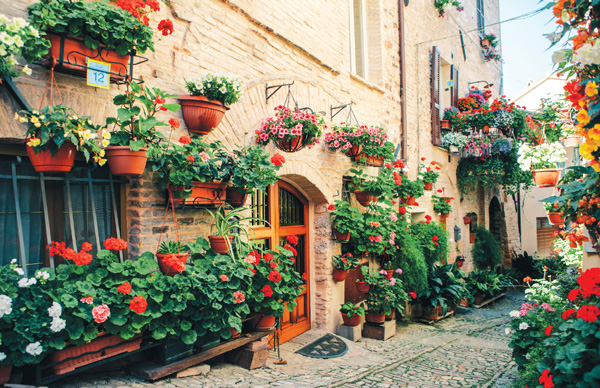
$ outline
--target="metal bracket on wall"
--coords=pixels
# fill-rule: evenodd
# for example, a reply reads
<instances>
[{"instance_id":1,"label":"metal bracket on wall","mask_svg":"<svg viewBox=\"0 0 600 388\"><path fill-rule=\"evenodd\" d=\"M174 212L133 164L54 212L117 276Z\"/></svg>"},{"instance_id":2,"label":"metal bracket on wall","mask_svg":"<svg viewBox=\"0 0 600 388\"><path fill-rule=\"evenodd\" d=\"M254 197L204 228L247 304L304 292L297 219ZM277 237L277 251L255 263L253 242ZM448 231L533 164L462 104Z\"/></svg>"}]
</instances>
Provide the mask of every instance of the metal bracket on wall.
<instances>
[{"instance_id":1,"label":"metal bracket on wall","mask_svg":"<svg viewBox=\"0 0 600 388\"><path fill-rule=\"evenodd\" d=\"M346 108L348 107L348 113L346 121L346 123L351 124L353 119L356 124L356 125L360 125L352 108L353 102L349 102L351 103L344 104L336 107L330 106L330 112L331 120L342 111ZM334 114L334 110L336 110L335 112Z\"/></svg>"},{"instance_id":2,"label":"metal bracket on wall","mask_svg":"<svg viewBox=\"0 0 600 388\"><path fill-rule=\"evenodd\" d=\"M26 99L22 94L18 88L10 78L6 77L1 77L2 84L6 85L11 94L16 101L20 105L21 109L28 110L33 110L33 109Z\"/></svg>"},{"instance_id":3,"label":"metal bracket on wall","mask_svg":"<svg viewBox=\"0 0 600 388\"><path fill-rule=\"evenodd\" d=\"M265 103L268 104L268 100L282 88L282 87L287 86L288 88L288 93L286 97L286 104L288 101L288 97L289 99L290 95L297 107L297 104L294 98L291 94L291 87L294 83L295 81L290 82L292 83L287 83L276 85L269 86L268 82L265 85ZM269 93L269 90L275 88L274 92Z\"/></svg>"}]
</instances>

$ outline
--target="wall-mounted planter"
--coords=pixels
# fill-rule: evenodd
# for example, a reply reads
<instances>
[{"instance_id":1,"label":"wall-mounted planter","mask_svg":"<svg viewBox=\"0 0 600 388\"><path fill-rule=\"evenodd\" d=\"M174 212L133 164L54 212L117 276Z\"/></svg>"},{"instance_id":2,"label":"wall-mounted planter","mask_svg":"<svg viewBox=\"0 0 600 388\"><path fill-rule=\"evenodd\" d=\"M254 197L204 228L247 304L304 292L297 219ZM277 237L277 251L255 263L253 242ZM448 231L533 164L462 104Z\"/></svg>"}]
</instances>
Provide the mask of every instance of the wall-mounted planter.
<instances>
[{"instance_id":1,"label":"wall-mounted planter","mask_svg":"<svg viewBox=\"0 0 600 388\"><path fill-rule=\"evenodd\" d=\"M378 197L370 195L369 192L365 191L354 191L357 201L363 206L367 206L372 202L376 202Z\"/></svg>"},{"instance_id":2,"label":"wall-mounted planter","mask_svg":"<svg viewBox=\"0 0 600 388\"><path fill-rule=\"evenodd\" d=\"M179 100L181 107L184 120L189 131L194 134L205 135L209 133L220 124L226 112L229 108L223 105L220 101L214 100L210 100L203 96L180 95Z\"/></svg>"},{"instance_id":3,"label":"wall-mounted planter","mask_svg":"<svg viewBox=\"0 0 600 388\"><path fill-rule=\"evenodd\" d=\"M371 155L366 154L362 152L353 159L357 163L363 163L369 166L379 167L383 166L383 157L378 157Z\"/></svg>"},{"instance_id":4,"label":"wall-mounted planter","mask_svg":"<svg viewBox=\"0 0 600 388\"><path fill-rule=\"evenodd\" d=\"M193 181L190 188L192 192L191 196L187 198L173 198L173 205L178 206L183 204L195 206L217 206L223 204L226 198L226 183L218 182L205 182ZM185 189L181 187L176 187L172 189L175 192L182 191Z\"/></svg>"}]
</instances>

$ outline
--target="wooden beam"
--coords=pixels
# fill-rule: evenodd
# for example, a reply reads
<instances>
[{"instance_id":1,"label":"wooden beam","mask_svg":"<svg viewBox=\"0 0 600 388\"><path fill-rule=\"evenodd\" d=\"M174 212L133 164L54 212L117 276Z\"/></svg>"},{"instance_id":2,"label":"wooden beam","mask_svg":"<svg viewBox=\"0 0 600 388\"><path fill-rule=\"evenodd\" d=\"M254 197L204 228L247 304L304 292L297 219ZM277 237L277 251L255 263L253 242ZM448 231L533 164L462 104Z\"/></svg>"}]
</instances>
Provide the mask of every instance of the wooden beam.
<instances>
[{"instance_id":1,"label":"wooden beam","mask_svg":"<svg viewBox=\"0 0 600 388\"><path fill-rule=\"evenodd\" d=\"M148 381L154 381L178 372L235 349L269 335L272 331L256 332L245 335L235 340L229 341L183 359L164 366L150 361L143 362L133 367L129 372L135 376Z\"/></svg>"}]
</instances>

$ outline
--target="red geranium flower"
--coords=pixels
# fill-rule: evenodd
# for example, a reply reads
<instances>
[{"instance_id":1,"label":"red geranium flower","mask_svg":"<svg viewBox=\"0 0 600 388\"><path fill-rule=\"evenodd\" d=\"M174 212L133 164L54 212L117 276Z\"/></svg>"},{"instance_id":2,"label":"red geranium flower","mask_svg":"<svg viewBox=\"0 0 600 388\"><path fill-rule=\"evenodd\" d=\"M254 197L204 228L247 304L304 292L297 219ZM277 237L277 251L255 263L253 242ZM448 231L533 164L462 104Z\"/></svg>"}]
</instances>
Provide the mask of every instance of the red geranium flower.
<instances>
[{"instance_id":1,"label":"red geranium flower","mask_svg":"<svg viewBox=\"0 0 600 388\"><path fill-rule=\"evenodd\" d=\"M145 312L147 307L147 299L142 296L136 296L131 300L130 305L130 310L134 311L138 314L141 314Z\"/></svg>"},{"instance_id":2,"label":"red geranium flower","mask_svg":"<svg viewBox=\"0 0 600 388\"><path fill-rule=\"evenodd\" d=\"M404 215L407 211L406 207L402 206L400 206L398 210L401 215Z\"/></svg>"},{"instance_id":3,"label":"red geranium flower","mask_svg":"<svg viewBox=\"0 0 600 388\"><path fill-rule=\"evenodd\" d=\"M585 321L590 323L597 322L598 315L600 315L600 310L597 306L593 305L582 305L577 312L577 318L581 318Z\"/></svg>"},{"instance_id":4,"label":"red geranium flower","mask_svg":"<svg viewBox=\"0 0 600 388\"><path fill-rule=\"evenodd\" d=\"M277 267L278 267L278 265L275 261L271 261L270 264L270 268L273 269Z\"/></svg>"},{"instance_id":5,"label":"red geranium flower","mask_svg":"<svg viewBox=\"0 0 600 388\"><path fill-rule=\"evenodd\" d=\"M417 297L416 293L414 292L409 292L408 294L412 299L416 299Z\"/></svg>"},{"instance_id":6,"label":"red geranium flower","mask_svg":"<svg viewBox=\"0 0 600 388\"><path fill-rule=\"evenodd\" d=\"M545 330L545 335L548 336L550 335L553 328L553 326L547 326Z\"/></svg>"},{"instance_id":7,"label":"red geranium flower","mask_svg":"<svg viewBox=\"0 0 600 388\"><path fill-rule=\"evenodd\" d=\"M438 241L439 239L440 238L436 235L434 235L431 240L434 241Z\"/></svg>"},{"instance_id":8,"label":"red geranium flower","mask_svg":"<svg viewBox=\"0 0 600 388\"><path fill-rule=\"evenodd\" d=\"M160 21L158 25L158 30L162 32L163 36L167 36L173 33L174 29L172 20L167 19L163 19L165 20Z\"/></svg>"},{"instance_id":9,"label":"red geranium flower","mask_svg":"<svg viewBox=\"0 0 600 388\"><path fill-rule=\"evenodd\" d=\"M131 284L127 282L125 282L118 286L117 291L122 293L125 294L130 294L132 289L131 286Z\"/></svg>"},{"instance_id":10,"label":"red geranium flower","mask_svg":"<svg viewBox=\"0 0 600 388\"><path fill-rule=\"evenodd\" d=\"M295 235L288 235L286 238L287 241L294 246L296 246L298 243L298 237Z\"/></svg>"},{"instance_id":11,"label":"red geranium flower","mask_svg":"<svg viewBox=\"0 0 600 388\"><path fill-rule=\"evenodd\" d=\"M275 283L279 283L281 280L281 275L278 270L274 270L270 272L267 278Z\"/></svg>"},{"instance_id":12,"label":"red geranium flower","mask_svg":"<svg viewBox=\"0 0 600 388\"><path fill-rule=\"evenodd\" d=\"M331 211L335 211L336 208L335 207L333 204L331 204L328 206L328 210Z\"/></svg>"},{"instance_id":13,"label":"red geranium flower","mask_svg":"<svg viewBox=\"0 0 600 388\"><path fill-rule=\"evenodd\" d=\"M265 297L270 297L274 294L273 293L271 286L267 285L263 286L260 291L264 294Z\"/></svg>"},{"instance_id":14,"label":"red geranium flower","mask_svg":"<svg viewBox=\"0 0 600 388\"><path fill-rule=\"evenodd\" d=\"M195 161L195 157L192 155L188 155L186 159L191 162Z\"/></svg>"},{"instance_id":15,"label":"red geranium flower","mask_svg":"<svg viewBox=\"0 0 600 388\"><path fill-rule=\"evenodd\" d=\"M180 124L178 120L174 118L170 118L168 122L173 128L179 128L180 126Z\"/></svg>"},{"instance_id":16,"label":"red geranium flower","mask_svg":"<svg viewBox=\"0 0 600 388\"><path fill-rule=\"evenodd\" d=\"M88 242L84 242L82 245L82 250L87 251L85 252L92 250L93 248L92 244Z\"/></svg>"},{"instance_id":17,"label":"red geranium flower","mask_svg":"<svg viewBox=\"0 0 600 388\"><path fill-rule=\"evenodd\" d=\"M107 239L104 243L104 245L105 249L110 250L115 250L120 251L127 248L127 242L124 240L111 237Z\"/></svg>"},{"instance_id":18,"label":"red geranium flower","mask_svg":"<svg viewBox=\"0 0 600 388\"><path fill-rule=\"evenodd\" d=\"M575 310L573 309L567 309L562 313L562 317L563 319L567 319L571 317L575 312Z\"/></svg>"},{"instance_id":19,"label":"red geranium flower","mask_svg":"<svg viewBox=\"0 0 600 388\"><path fill-rule=\"evenodd\" d=\"M166 102L166 99L162 98L161 96L157 96L155 100L155 103L158 105L162 104Z\"/></svg>"},{"instance_id":20,"label":"red geranium flower","mask_svg":"<svg viewBox=\"0 0 600 388\"><path fill-rule=\"evenodd\" d=\"M282 166L285 162L285 158L281 155L278 152L271 157L271 161L274 165L278 166Z\"/></svg>"},{"instance_id":21,"label":"red geranium flower","mask_svg":"<svg viewBox=\"0 0 600 388\"><path fill-rule=\"evenodd\" d=\"M190 137L191 136L184 135L180 137L179 142L183 144L190 144L192 141Z\"/></svg>"},{"instance_id":22,"label":"red geranium flower","mask_svg":"<svg viewBox=\"0 0 600 388\"><path fill-rule=\"evenodd\" d=\"M72 257L72 259L75 263L77 265L87 265L91 263L92 259L92 255L82 250L78 253Z\"/></svg>"},{"instance_id":23,"label":"red geranium flower","mask_svg":"<svg viewBox=\"0 0 600 388\"><path fill-rule=\"evenodd\" d=\"M544 370L542 374L539 379L539 383L544 385L544 388L550 388L554 387L554 384L552 380L553 376L554 375L551 375L549 370Z\"/></svg>"},{"instance_id":24,"label":"red geranium flower","mask_svg":"<svg viewBox=\"0 0 600 388\"><path fill-rule=\"evenodd\" d=\"M110 315L110 309L106 304L102 304L102 305L94 307L92 310L92 315L96 323L102 323L106 321Z\"/></svg>"},{"instance_id":25,"label":"red geranium flower","mask_svg":"<svg viewBox=\"0 0 600 388\"><path fill-rule=\"evenodd\" d=\"M221 274L220 277L221 280L225 282L228 281L229 281L229 277L227 275L223 274Z\"/></svg>"},{"instance_id":26,"label":"red geranium flower","mask_svg":"<svg viewBox=\"0 0 600 388\"><path fill-rule=\"evenodd\" d=\"M269 262L273 259L273 255L271 253L267 252L264 255L264 260L265 262Z\"/></svg>"},{"instance_id":27,"label":"red geranium flower","mask_svg":"<svg viewBox=\"0 0 600 388\"><path fill-rule=\"evenodd\" d=\"M237 291L233 293L233 297L235 298L234 303L239 304L239 303L243 303L245 300L245 296L241 291Z\"/></svg>"}]
</instances>

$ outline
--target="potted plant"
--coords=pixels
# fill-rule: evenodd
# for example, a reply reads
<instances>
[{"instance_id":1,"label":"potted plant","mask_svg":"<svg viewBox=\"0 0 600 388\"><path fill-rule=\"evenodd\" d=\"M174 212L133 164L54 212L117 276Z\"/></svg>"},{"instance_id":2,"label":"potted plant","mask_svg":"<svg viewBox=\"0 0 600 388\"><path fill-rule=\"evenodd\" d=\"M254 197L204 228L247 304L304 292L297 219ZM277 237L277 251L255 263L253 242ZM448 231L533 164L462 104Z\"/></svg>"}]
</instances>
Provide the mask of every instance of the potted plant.
<instances>
[{"instance_id":1,"label":"potted plant","mask_svg":"<svg viewBox=\"0 0 600 388\"><path fill-rule=\"evenodd\" d=\"M468 212L463 218L464 224L467 225L471 223L472 219L475 215L476 214L472 212Z\"/></svg>"},{"instance_id":2,"label":"potted plant","mask_svg":"<svg viewBox=\"0 0 600 388\"><path fill-rule=\"evenodd\" d=\"M42 37L37 29L25 20L16 17L11 19L4 16L0 17L0 33L9 38L3 39L2 46L3 50L0 56L0 86L2 83L2 78L15 78L22 74L30 75L32 71L28 66L24 66L21 70L17 70L16 66L17 64L16 57L22 57L29 63L40 59L47 53L50 43Z\"/></svg>"},{"instance_id":3,"label":"potted plant","mask_svg":"<svg viewBox=\"0 0 600 388\"><path fill-rule=\"evenodd\" d=\"M559 202L549 203L551 202L547 202L543 204L546 211L549 221L553 225L564 225L564 220L563 216L564 212Z\"/></svg>"},{"instance_id":4,"label":"potted plant","mask_svg":"<svg viewBox=\"0 0 600 388\"><path fill-rule=\"evenodd\" d=\"M239 101L244 91L244 84L239 78L209 73L202 77L185 80L189 95L180 95L179 99L182 109L183 118L190 132L202 135L206 135L219 125L226 111L230 109L229 106Z\"/></svg>"},{"instance_id":5,"label":"potted plant","mask_svg":"<svg viewBox=\"0 0 600 388\"><path fill-rule=\"evenodd\" d=\"M370 286L370 287L366 294L366 303L367 307L366 320L371 323L383 323L385 320L385 316L392 313L394 303L393 302L395 295L392 289L392 285L396 283L396 280L392 281L387 279L384 275L375 271L368 273L363 269L369 269L366 267L362 267L364 279Z\"/></svg>"},{"instance_id":6,"label":"potted plant","mask_svg":"<svg viewBox=\"0 0 600 388\"><path fill-rule=\"evenodd\" d=\"M363 127L361 127L347 123L342 123L338 124L334 124L332 128L334 131L326 133L324 138L327 148L332 151L340 150L342 152L347 156L353 158L357 156L362 152L363 144L362 146L365 131Z\"/></svg>"},{"instance_id":7,"label":"potted plant","mask_svg":"<svg viewBox=\"0 0 600 388\"><path fill-rule=\"evenodd\" d=\"M156 88L143 87L134 82L129 82L130 91L126 93L115 96L112 102L118 107L118 117L107 117L105 126L114 125L111 134L110 145L106 150L106 155L112 174L119 176L133 176L143 174L148 157L153 158L159 149L157 146L164 136L156 127L167 126L178 129L179 125L176 119L171 119L168 124L158 120L155 116L158 112L166 110L176 113L180 106L176 104L166 104L166 98L175 96Z\"/></svg>"},{"instance_id":8,"label":"potted plant","mask_svg":"<svg viewBox=\"0 0 600 388\"><path fill-rule=\"evenodd\" d=\"M41 0L28 7L29 17L35 27L47 33L46 37L51 43L50 53L43 62L44 66L64 68L72 73L85 74L87 66L86 58L99 58L103 61L111 63L111 73L120 79L125 79L129 76L130 54L143 53L148 49L154 52L153 31L148 24L148 15L153 9L142 2L142 9L133 8L128 11L107 2L61 1ZM158 26L163 35L171 34L173 25L170 20L162 20Z\"/></svg>"},{"instance_id":9,"label":"potted plant","mask_svg":"<svg viewBox=\"0 0 600 388\"><path fill-rule=\"evenodd\" d=\"M558 181L560 171L557 167L557 163L565 162L566 154L564 147L558 142L553 143L544 143L537 145L531 146L523 142L518 150L518 163L523 171L532 170L533 178L538 187L555 187Z\"/></svg>"},{"instance_id":10,"label":"potted plant","mask_svg":"<svg viewBox=\"0 0 600 388\"><path fill-rule=\"evenodd\" d=\"M563 141L565 148L576 147L579 145L581 137L576 131L574 126L571 124L563 124L561 128L561 137Z\"/></svg>"},{"instance_id":11,"label":"potted plant","mask_svg":"<svg viewBox=\"0 0 600 388\"><path fill-rule=\"evenodd\" d=\"M424 164L426 163L421 163L419 167L419 171L418 178L422 180L424 185L424 190L432 190L433 183L436 183L439 177L439 173L437 171L442 170L436 161L432 161L429 165ZM427 158L422 157L420 162L424 162Z\"/></svg>"},{"instance_id":12,"label":"potted plant","mask_svg":"<svg viewBox=\"0 0 600 388\"><path fill-rule=\"evenodd\" d=\"M338 310L342 313L342 318L345 325L349 327L355 327L359 325L362 317L365 315L365 310L362 304L355 304L351 302L348 302L340 306L342 307Z\"/></svg>"},{"instance_id":13,"label":"potted plant","mask_svg":"<svg viewBox=\"0 0 600 388\"><path fill-rule=\"evenodd\" d=\"M215 230L208 239L212 250L220 254L224 254L228 253L233 254L233 242L235 237L241 235L247 238L249 234L243 224L244 222L258 219L255 217L248 217L244 215L249 211L244 207L236 208L226 211L222 205L217 210L213 212L209 210L206 211L213 217L214 224L212 226ZM263 219L262 221L266 223Z\"/></svg>"},{"instance_id":14,"label":"potted plant","mask_svg":"<svg viewBox=\"0 0 600 388\"><path fill-rule=\"evenodd\" d=\"M450 130L451 128L451 123L459 112L457 108L453 107L452 107L444 109L444 113L441 122L441 128L444 130Z\"/></svg>"},{"instance_id":15,"label":"potted plant","mask_svg":"<svg viewBox=\"0 0 600 388\"><path fill-rule=\"evenodd\" d=\"M257 144L266 145L272 140L278 148L286 152L293 152L298 151L307 145L310 148L315 145L320 137L325 126L325 121L322 115L302 112L298 110L292 111L288 108L282 105L275 107L276 115L267 119L262 124L260 129L256 131L257 139Z\"/></svg>"},{"instance_id":16,"label":"potted plant","mask_svg":"<svg viewBox=\"0 0 600 388\"><path fill-rule=\"evenodd\" d=\"M463 267L465 259L464 256L457 256L455 260L455 261L457 268L459 268Z\"/></svg>"},{"instance_id":17,"label":"potted plant","mask_svg":"<svg viewBox=\"0 0 600 388\"><path fill-rule=\"evenodd\" d=\"M448 149L452 153L458 153L461 149L465 147L468 141L467 137L461 133L455 132L450 132L442 136L441 142L441 146Z\"/></svg>"},{"instance_id":18,"label":"potted plant","mask_svg":"<svg viewBox=\"0 0 600 388\"><path fill-rule=\"evenodd\" d=\"M155 157L152 163L152 171L157 171L161 187L167 189L175 206L186 202L187 197L195 205L206 205L213 206L223 204L226 198L226 187L231 175L232 165L232 160L229 154L222 148L222 144L218 141L209 144L197 137L181 136L178 144L172 143L164 143L157 147L160 151Z\"/></svg>"},{"instance_id":19,"label":"potted plant","mask_svg":"<svg viewBox=\"0 0 600 388\"><path fill-rule=\"evenodd\" d=\"M355 141L363 146L361 153L354 158L354 162L363 163L371 166L382 167L385 160L392 160L394 152L394 147L391 142L387 141L388 137L387 133L379 126L370 127L362 126L360 128L362 131L360 135L356 137Z\"/></svg>"},{"instance_id":20,"label":"potted plant","mask_svg":"<svg viewBox=\"0 0 600 388\"><path fill-rule=\"evenodd\" d=\"M340 241L348 241L352 235L352 231L355 231L362 223L363 216L357 208L352 206L346 201L336 200L333 205L329 205L328 210L331 212L330 215L331 222L336 239Z\"/></svg>"},{"instance_id":21,"label":"potted plant","mask_svg":"<svg viewBox=\"0 0 600 388\"><path fill-rule=\"evenodd\" d=\"M395 187L395 193L399 196L401 203L409 206L413 206L415 204L415 200L423 195L424 189L423 181L419 179L414 180L410 180L407 175L403 175L401 185Z\"/></svg>"},{"instance_id":22,"label":"potted plant","mask_svg":"<svg viewBox=\"0 0 600 388\"><path fill-rule=\"evenodd\" d=\"M466 284L467 289L474 299L474 303L477 305L481 304L487 298L493 297L501 293L502 289L499 276L495 273L487 270L473 270L466 279Z\"/></svg>"},{"instance_id":23,"label":"potted plant","mask_svg":"<svg viewBox=\"0 0 600 388\"><path fill-rule=\"evenodd\" d=\"M367 293L372 285L378 284L383 277L376 271L370 268L366 265L361 265L361 271L363 279L362 280L358 279L356 281L357 290L362 293Z\"/></svg>"},{"instance_id":24,"label":"potted plant","mask_svg":"<svg viewBox=\"0 0 600 388\"><path fill-rule=\"evenodd\" d=\"M356 258L350 253L348 253L341 255L333 255L333 266L334 268L333 273L333 277L336 282L344 281L347 275L348 270L353 269L360 265L360 261Z\"/></svg>"},{"instance_id":25,"label":"potted plant","mask_svg":"<svg viewBox=\"0 0 600 388\"><path fill-rule=\"evenodd\" d=\"M452 212L452 207L450 203L450 201L455 198L447 198L441 197L437 195L432 195L433 208L434 212L439 213L442 218L447 218L448 214Z\"/></svg>"},{"instance_id":26,"label":"potted plant","mask_svg":"<svg viewBox=\"0 0 600 388\"><path fill-rule=\"evenodd\" d=\"M398 178L401 182L402 177L396 173L393 179L389 169L382 169L376 177L369 175L362 169L358 170L353 168L349 172L353 174L349 186L350 191L354 192L357 200L362 206L367 206L372 202L376 202L378 197L389 197L394 187L394 183Z\"/></svg>"},{"instance_id":27,"label":"potted plant","mask_svg":"<svg viewBox=\"0 0 600 388\"><path fill-rule=\"evenodd\" d=\"M281 168L282 162L279 162L281 156L277 157L271 157L265 150L253 144L252 146L239 148L233 151L233 158L230 177L226 191L226 202L235 207L243 206L246 202L247 196L255 190L266 190L268 186L273 184L278 180L277 171Z\"/></svg>"},{"instance_id":28,"label":"potted plant","mask_svg":"<svg viewBox=\"0 0 600 388\"><path fill-rule=\"evenodd\" d=\"M181 273L185 270L185 265L187 262L189 248L178 241L162 241L159 245L156 255L160 270L164 275L170 276Z\"/></svg>"},{"instance_id":29,"label":"potted plant","mask_svg":"<svg viewBox=\"0 0 600 388\"><path fill-rule=\"evenodd\" d=\"M107 161L103 157L105 152L100 146L107 146L111 134L93 125L89 119L81 118L71 109L63 105L45 106L40 110L23 110L14 116L20 122L27 123L28 129L26 134L27 142L27 153L36 172L69 172L73 165L77 150L80 150L89 162L90 157L101 166ZM97 140L101 145L96 144Z\"/></svg>"}]
</instances>

